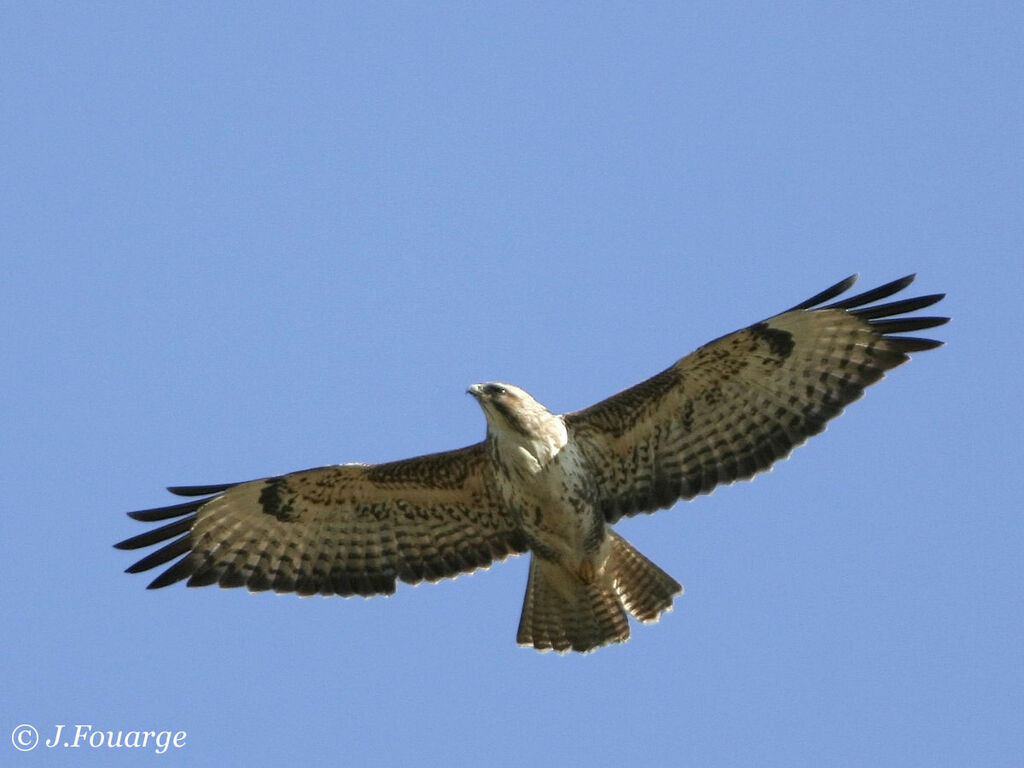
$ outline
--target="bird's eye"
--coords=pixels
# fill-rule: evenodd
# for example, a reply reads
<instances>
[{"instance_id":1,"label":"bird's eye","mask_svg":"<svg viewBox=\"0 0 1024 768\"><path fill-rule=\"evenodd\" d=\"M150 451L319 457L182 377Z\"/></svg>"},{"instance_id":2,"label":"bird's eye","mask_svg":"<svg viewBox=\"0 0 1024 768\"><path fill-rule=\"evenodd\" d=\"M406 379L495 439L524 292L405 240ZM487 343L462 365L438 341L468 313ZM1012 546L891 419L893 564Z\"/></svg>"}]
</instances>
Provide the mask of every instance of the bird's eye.
<instances>
[{"instance_id":1,"label":"bird's eye","mask_svg":"<svg viewBox=\"0 0 1024 768\"><path fill-rule=\"evenodd\" d=\"M486 395L495 396L508 394L506 388L500 385L496 384L487 384L485 388Z\"/></svg>"}]
</instances>

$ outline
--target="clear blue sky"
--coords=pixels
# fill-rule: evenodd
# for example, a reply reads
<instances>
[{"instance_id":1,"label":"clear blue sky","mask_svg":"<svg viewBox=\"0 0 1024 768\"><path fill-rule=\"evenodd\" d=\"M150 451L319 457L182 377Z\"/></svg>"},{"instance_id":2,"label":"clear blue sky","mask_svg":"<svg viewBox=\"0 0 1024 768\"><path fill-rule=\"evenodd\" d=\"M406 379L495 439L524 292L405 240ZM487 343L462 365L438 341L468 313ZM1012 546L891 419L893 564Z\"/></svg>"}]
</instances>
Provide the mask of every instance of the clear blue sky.
<instances>
[{"instance_id":1,"label":"clear blue sky","mask_svg":"<svg viewBox=\"0 0 1024 768\"><path fill-rule=\"evenodd\" d=\"M5 3L0 31L0 200L3 542L0 761L6 765L345 765L1020 766L1024 759L1021 295L1024 288L1024 13L1018 3L277 4ZM619 528L688 589L658 626L635 626L631 642L584 657L541 655L514 645L527 565L524 557L452 582L408 588L389 599L306 599L210 588L145 591L148 578L121 573L134 559L111 544L146 529L122 513L173 502L162 486L236 481L342 461L379 461L470 444L483 437L484 419L465 386L494 378L521 384L555 411L579 408L654 373L703 342L788 307L855 271L865 287L918 271L917 293L947 292L945 346L900 368L774 472ZM85 748L15 752L8 734L23 722L50 736L57 723L109 730L186 730L186 745L158 757Z\"/></svg>"}]
</instances>

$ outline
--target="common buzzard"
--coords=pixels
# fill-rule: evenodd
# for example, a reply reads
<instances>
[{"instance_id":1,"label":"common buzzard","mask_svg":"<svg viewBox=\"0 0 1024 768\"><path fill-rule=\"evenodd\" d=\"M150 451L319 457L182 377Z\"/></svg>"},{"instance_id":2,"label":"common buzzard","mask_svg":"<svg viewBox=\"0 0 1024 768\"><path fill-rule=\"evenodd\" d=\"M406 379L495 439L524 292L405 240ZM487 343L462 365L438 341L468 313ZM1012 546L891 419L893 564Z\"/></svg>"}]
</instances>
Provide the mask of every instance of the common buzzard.
<instances>
[{"instance_id":1,"label":"common buzzard","mask_svg":"<svg viewBox=\"0 0 1024 768\"><path fill-rule=\"evenodd\" d=\"M522 389L505 383L475 384L468 389L483 409L487 423L486 439L465 448L382 464L340 464L242 483L168 488L174 495L197 498L173 506L128 513L140 522L174 521L116 544L121 550L164 545L127 569L131 574L173 562L149 586L157 589L185 579L189 584L340 596L392 594L398 580L411 584L457 576L517 553L532 553L517 642L543 650L586 652L629 637L628 613L643 622L656 622L683 587L610 528L619 518L657 510L768 469L862 395L864 389L914 353L941 346L941 341L898 335L947 323L944 317L899 317L937 303L942 293L878 304L912 283L912 275L858 295L833 301L856 281L854 275L782 313L708 343L655 376L584 410L554 415Z\"/></svg>"}]
</instances>

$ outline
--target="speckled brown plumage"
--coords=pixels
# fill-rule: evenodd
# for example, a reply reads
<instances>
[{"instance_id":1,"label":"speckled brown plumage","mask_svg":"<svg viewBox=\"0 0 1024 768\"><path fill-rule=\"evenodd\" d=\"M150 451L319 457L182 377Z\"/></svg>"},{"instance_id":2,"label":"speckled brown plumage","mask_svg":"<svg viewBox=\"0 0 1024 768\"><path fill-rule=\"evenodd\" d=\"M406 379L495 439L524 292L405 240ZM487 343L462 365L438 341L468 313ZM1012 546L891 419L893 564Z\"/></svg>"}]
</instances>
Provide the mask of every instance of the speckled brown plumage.
<instances>
[{"instance_id":1,"label":"speckled brown plumage","mask_svg":"<svg viewBox=\"0 0 1024 768\"><path fill-rule=\"evenodd\" d=\"M127 570L133 573L171 564L149 585L154 588L185 580L190 584L341 596L391 594L398 580L413 584L476 570L512 554L532 551L530 575L518 636L519 642L541 649L588 651L629 637L627 613L644 622L656 621L683 588L607 526L623 516L652 511L763 471L814 434L888 370L906 361L909 354L939 346L940 342L898 335L943 324L946 317L903 317L940 301L940 294L876 304L910 285L910 277L825 305L852 286L854 278L842 281L790 310L706 344L661 373L589 408L562 416L552 414L520 388L498 383L470 387L488 418L487 440L466 448L378 465L348 464L317 468L245 483L171 488L178 496L197 497L181 504L128 514L143 522L172 521L116 544L123 550L162 545Z\"/></svg>"},{"instance_id":2,"label":"speckled brown plumage","mask_svg":"<svg viewBox=\"0 0 1024 768\"><path fill-rule=\"evenodd\" d=\"M890 369L908 360L908 353L937 347L940 342L889 335L896 332L933 327L948 319L923 317L895 320L880 319L929 306L943 297L935 295L863 309L857 308L903 289L912 279L906 278L822 309L807 312L804 305L708 343L649 381L586 409L565 416L567 424L595 468L606 519L611 523L623 516L652 511L712 490L718 485L749 478L787 456L793 448L824 429L825 424ZM831 288L846 290L852 279ZM637 392L654 391L654 396L638 397Z\"/></svg>"}]
</instances>

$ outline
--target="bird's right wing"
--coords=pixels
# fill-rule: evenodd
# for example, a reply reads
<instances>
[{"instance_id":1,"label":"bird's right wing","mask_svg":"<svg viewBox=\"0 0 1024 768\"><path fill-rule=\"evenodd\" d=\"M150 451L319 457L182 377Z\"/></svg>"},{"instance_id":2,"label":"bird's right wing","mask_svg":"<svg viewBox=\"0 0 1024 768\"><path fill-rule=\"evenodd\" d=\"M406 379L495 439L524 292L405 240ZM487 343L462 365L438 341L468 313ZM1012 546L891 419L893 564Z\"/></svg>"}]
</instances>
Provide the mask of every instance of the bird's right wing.
<instances>
[{"instance_id":1,"label":"bird's right wing","mask_svg":"<svg viewBox=\"0 0 1024 768\"><path fill-rule=\"evenodd\" d=\"M167 507L128 514L143 522L182 518L119 543L118 549L135 549L171 541L130 567L127 572L144 571L180 558L149 585L155 589L187 578L190 587L216 583L223 587L245 586L252 591L270 590L303 594L373 595L394 593L397 579L410 583L456 576L527 549L517 525L491 492L485 480L486 450L481 443L466 448L378 465L349 464L324 467L233 485L172 488L172 492L185 496L218 495Z\"/></svg>"}]
</instances>

